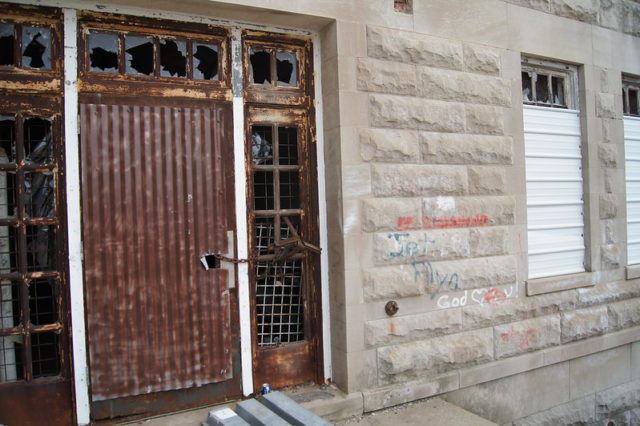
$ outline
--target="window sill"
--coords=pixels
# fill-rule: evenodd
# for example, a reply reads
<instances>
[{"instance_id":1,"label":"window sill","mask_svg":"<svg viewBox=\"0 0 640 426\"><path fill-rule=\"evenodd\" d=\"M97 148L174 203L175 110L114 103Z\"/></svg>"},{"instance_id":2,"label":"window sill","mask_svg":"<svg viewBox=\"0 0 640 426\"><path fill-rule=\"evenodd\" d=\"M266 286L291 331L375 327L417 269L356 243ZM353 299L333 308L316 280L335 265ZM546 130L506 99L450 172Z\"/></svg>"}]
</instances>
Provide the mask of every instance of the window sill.
<instances>
[{"instance_id":1,"label":"window sill","mask_svg":"<svg viewBox=\"0 0 640 426\"><path fill-rule=\"evenodd\" d=\"M531 296L548 293L584 287L595 286L592 272L583 272L581 273L532 279L526 281L527 296ZM638 272L640 275L640 265L638 265Z\"/></svg>"},{"instance_id":2,"label":"window sill","mask_svg":"<svg viewBox=\"0 0 640 426\"><path fill-rule=\"evenodd\" d=\"M637 278L640 278L640 264L632 264L634 265L629 265L625 267L626 273L626 279L629 280Z\"/></svg>"}]
</instances>

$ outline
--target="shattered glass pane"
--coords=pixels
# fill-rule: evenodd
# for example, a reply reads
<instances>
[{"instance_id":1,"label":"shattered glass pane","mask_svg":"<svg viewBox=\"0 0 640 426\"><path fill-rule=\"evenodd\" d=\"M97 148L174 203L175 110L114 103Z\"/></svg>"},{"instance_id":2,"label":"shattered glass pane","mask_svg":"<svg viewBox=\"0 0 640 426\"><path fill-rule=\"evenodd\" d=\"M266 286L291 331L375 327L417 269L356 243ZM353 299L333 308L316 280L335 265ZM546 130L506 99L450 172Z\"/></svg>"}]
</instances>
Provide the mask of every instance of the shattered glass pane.
<instances>
[{"instance_id":1,"label":"shattered glass pane","mask_svg":"<svg viewBox=\"0 0 640 426\"><path fill-rule=\"evenodd\" d=\"M553 103L559 105L566 105L565 101L564 90L564 78L552 76Z\"/></svg>"},{"instance_id":2,"label":"shattered glass pane","mask_svg":"<svg viewBox=\"0 0 640 426\"><path fill-rule=\"evenodd\" d=\"M297 61L295 53L291 52L276 52L276 59L277 83L278 86L297 86Z\"/></svg>"},{"instance_id":3,"label":"shattered glass pane","mask_svg":"<svg viewBox=\"0 0 640 426\"><path fill-rule=\"evenodd\" d=\"M54 194L54 177L53 172L45 172L41 173L33 172L27 172L25 175L24 187L25 207L27 216L35 218L55 217Z\"/></svg>"},{"instance_id":4,"label":"shattered glass pane","mask_svg":"<svg viewBox=\"0 0 640 426\"><path fill-rule=\"evenodd\" d=\"M154 51L152 38L147 37L126 36L125 40L126 58L126 74L143 75L152 75L154 68Z\"/></svg>"},{"instance_id":5,"label":"shattered glass pane","mask_svg":"<svg viewBox=\"0 0 640 426\"><path fill-rule=\"evenodd\" d=\"M24 119L24 154L26 163L39 163L44 164L51 163L52 159L51 121L47 119L35 118Z\"/></svg>"},{"instance_id":6,"label":"shattered glass pane","mask_svg":"<svg viewBox=\"0 0 640 426\"><path fill-rule=\"evenodd\" d=\"M15 64L14 48L15 34L15 30L13 24L0 23L0 66L14 66Z\"/></svg>"},{"instance_id":7,"label":"shattered glass pane","mask_svg":"<svg viewBox=\"0 0 640 426\"><path fill-rule=\"evenodd\" d=\"M194 51L192 60L193 72L193 78L201 80L218 80L218 58L219 46L214 44L206 44L194 43Z\"/></svg>"},{"instance_id":8,"label":"shattered glass pane","mask_svg":"<svg viewBox=\"0 0 640 426\"><path fill-rule=\"evenodd\" d=\"M187 54L186 43L184 40L162 39L160 41L160 75L164 77L186 77L186 68Z\"/></svg>"},{"instance_id":9,"label":"shattered glass pane","mask_svg":"<svg viewBox=\"0 0 640 426\"><path fill-rule=\"evenodd\" d=\"M90 63L90 71L107 72L118 73L118 35L93 32L89 32L89 39Z\"/></svg>"},{"instance_id":10,"label":"shattered glass pane","mask_svg":"<svg viewBox=\"0 0 640 426\"><path fill-rule=\"evenodd\" d=\"M47 28L31 27L25 26L22 30L22 44L23 48L22 57L22 62L23 66L28 68L47 69L51 69L51 30Z\"/></svg>"},{"instance_id":11,"label":"shattered glass pane","mask_svg":"<svg viewBox=\"0 0 640 426\"><path fill-rule=\"evenodd\" d=\"M252 126L252 162L256 165L269 165L273 164L273 159L272 128L268 126Z\"/></svg>"},{"instance_id":12,"label":"shattered glass pane","mask_svg":"<svg viewBox=\"0 0 640 426\"><path fill-rule=\"evenodd\" d=\"M250 69L251 77L251 81L256 84L271 84L271 53L265 50L255 49L251 48L250 51L250 61L251 65Z\"/></svg>"},{"instance_id":13,"label":"shattered glass pane","mask_svg":"<svg viewBox=\"0 0 640 426\"><path fill-rule=\"evenodd\" d=\"M543 103L550 103L550 99L548 89L548 76L541 74L537 74L536 85L536 101Z\"/></svg>"},{"instance_id":14,"label":"shattered glass pane","mask_svg":"<svg viewBox=\"0 0 640 426\"><path fill-rule=\"evenodd\" d=\"M533 102L532 95L532 78L531 73L527 72L522 72L522 94L523 102Z\"/></svg>"}]
</instances>

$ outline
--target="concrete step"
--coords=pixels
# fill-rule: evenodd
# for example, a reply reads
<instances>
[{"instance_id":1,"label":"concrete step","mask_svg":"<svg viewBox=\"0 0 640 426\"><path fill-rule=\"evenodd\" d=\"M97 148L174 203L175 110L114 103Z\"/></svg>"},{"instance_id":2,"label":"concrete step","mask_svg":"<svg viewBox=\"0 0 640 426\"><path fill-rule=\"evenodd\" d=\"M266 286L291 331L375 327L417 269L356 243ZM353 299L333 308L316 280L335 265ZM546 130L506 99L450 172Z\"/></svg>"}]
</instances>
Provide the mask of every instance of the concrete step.
<instances>
[{"instance_id":1,"label":"concrete step","mask_svg":"<svg viewBox=\"0 0 640 426\"><path fill-rule=\"evenodd\" d=\"M331 424L309 410L303 407L281 392L275 391L262 396L258 399L250 399L239 402L234 409L224 408L213 410L208 413L207 421L202 426L234 426L238 425L265 426L331 426Z\"/></svg>"}]
</instances>

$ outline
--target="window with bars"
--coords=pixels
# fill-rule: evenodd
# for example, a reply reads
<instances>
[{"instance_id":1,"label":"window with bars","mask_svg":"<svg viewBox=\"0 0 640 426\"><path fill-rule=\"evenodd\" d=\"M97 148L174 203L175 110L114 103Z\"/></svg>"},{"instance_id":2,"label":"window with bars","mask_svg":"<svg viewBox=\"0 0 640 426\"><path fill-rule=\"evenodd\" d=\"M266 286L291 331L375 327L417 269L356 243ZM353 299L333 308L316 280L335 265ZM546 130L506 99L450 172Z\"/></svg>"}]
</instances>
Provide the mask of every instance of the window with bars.
<instances>
[{"instance_id":1,"label":"window with bars","mask_svg":"<svg viewBox=\"0 0 640 426\"><path fill-rule=\"evenodd\" d=\"M300 220L302 212L300 198L300 190L299 131L297 127L276 125L252 125L251 130L251 171L253 178L253 246L258 259L255 263L257 332L258 346L264 347L273 346L304 340L303 285L304 253L297 253L283 261L277 261L273 248L275 244L293 237L301 232Z\"/></svg>"},{"instance_id":2,"label":"window with bars","mask_svg":"<svg viewBox=\"0 0 640 426\"><path fill-rule=\"evenodd\" d=\"M39 378L59 375L62 369L61 352L61 281L57 235L59 220L56 201L57 169L54 158L54 141L58 132L58 119L54 117L34 117L21 114L0 114L0 382L27 381Z\"/></svg>"}]
</instances>

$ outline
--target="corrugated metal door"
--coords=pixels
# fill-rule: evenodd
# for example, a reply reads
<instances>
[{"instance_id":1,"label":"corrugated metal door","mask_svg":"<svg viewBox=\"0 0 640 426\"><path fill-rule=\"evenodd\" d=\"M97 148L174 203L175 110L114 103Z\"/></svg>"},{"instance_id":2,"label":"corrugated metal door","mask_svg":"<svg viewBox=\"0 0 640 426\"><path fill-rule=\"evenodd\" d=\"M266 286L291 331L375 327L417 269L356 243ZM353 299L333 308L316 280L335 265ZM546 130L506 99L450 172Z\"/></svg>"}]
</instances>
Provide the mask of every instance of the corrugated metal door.
<instances>
[{"instance_id":1,"label":"corrugated metal door","mask_svg":"<svg viewBox=\"0 0 640 426\"><path fill-rule=\"evenodd\" d=\"M535 278L581 272L585 270L584 263L585 250L584 239L583 197L581 141L579 112L575 110L529 106L524 106L524 127L528 228L529 278Z\"/></svg>"},{"instance_id":2,"label":"corrugated metal door","mask_svg":"<svg viewBox=\"0 0 640 426\"><path fill-rule=\"evenodd\" d=\"M640 118L630 117L624 117L625 160L626 186L627 210L627 248L628 264L636 264L640 263Z\"/></svg>"},{"instance_id":3,"label":"corrugated metal door","mask_svg":"<svg viewBox=\"0 0 640 426\"><path fill-rule=\"evenodd\" d=\"M86 104L81 105L81 134L83 233L92 397L94 401L190 387L227 380L232 376L231 349L230 301L226 269L203 269L199 256L205 253L228 252L227 230L232 229L233 200L229 185L232 173L230 125L231 113L228 103L209 102L206 107L194 107L176 100L172 106L133 105L133 100ZM156 98L154 105L169 102Z\"/></svg>"}]
</instances>

